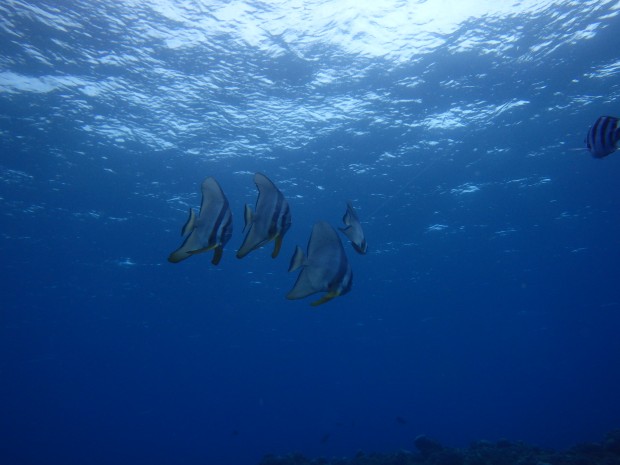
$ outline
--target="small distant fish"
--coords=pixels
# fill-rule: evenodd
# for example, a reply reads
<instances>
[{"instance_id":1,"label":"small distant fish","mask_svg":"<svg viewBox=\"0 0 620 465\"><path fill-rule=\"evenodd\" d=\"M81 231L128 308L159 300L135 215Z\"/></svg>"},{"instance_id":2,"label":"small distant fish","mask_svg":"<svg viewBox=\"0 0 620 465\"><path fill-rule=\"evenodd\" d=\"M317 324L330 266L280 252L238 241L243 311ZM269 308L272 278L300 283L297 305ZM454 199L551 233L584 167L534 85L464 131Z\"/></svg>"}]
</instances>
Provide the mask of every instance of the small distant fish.
<instances>
[{"instance_id":1,"label":"small distant fish","mask_svg":"<svg viewBox=\"0 0 620 465\"><path fill-rule=\"evenodd\" d=\"M350 241L352 246L358 253L365 254L367 250L367 244L361 224L357 215L351 203L352 202L347 202L347 209L343 217L343 221L346 227L338 229L345 234Z\"/></svg>"},{"instance_id":2,"label":"small distant fish","mask_svg":"<svg viewBox=\"0 0 620 465\"><path fill-rule=\"evenodd\" d=\"M329 433L325 433L321 438L321 444L325 444L329 441L330 435Z\"/></svg>"},{"instance_id":3,"label":"small distant fish","mask_svg":"<svg viewBox=\"0 0 620 465\"><path fill-rule=\"evenodd\" d=\"M403 425L407 424L407 423L406 419L400 416L397 416L395 419L395 420L398 424Z\"/></svg>"},{"instance_id":4,"label":"small distant fish","mask_svg":"<svg viewBox=\"0 0 620 465\"><path fill-rule=\"evenodd\" d=\"M329 301L335 297L348 293L352 286L352 270L337 232L327 222L318 222L313 227L307 250L308 255L306 259L301 248L297 246L289 267L289 273L301 267L302 269L292 290L287 294L286 298L291 300L304 298L315 293L324 291L328 293L316 301L311 303L312 306L317 306Z\"/></svg>"},{"instance_id":5,"label":"small distant fish","mask_svg":"<svg viewBox=\"0 0 620 465\"><path fill-rule=\"evenodd\" d=\"M254 213L247 204L244 213L245 224L244 229L247 233L241 246L236 254L237 258L243 258L252 251L261 247L272 240L276 241L271 257L276 258L281 248L283 238L291 225L291 215L288 203L283 195L269 178L260 173L255 173L254 180L259 192Z\"/></svg>"},{"instance_id":6,"label":"small distant fish","mask_svg":"<svg viewBox=\"0 0 620 465\"><path fill-rule=\"evenodd\" d=\"M188 220L182 229L182 235L187 236L180 248L169 255L168 262L177 263L193 255L214 250L212 262L216 266L221 259L224 245L230 240L232 233L232 216L228 201L217 181L212 177L207 177L202 183L201 187L202 193L202 201L198 217L190 207Z\"/></svg>"},{"instance_id":7,"label":"small distant fish","mask_svg":"<svg viewBox=\"0 0 620 465\"><path fill-rule=\"evenodd\" d=\"M618 148L618 144L620 140L620 119L612 116L600 116L589 130L585 140L587 148L595 158L602 158L611 154Z\"/></svg>"}]
</instances>

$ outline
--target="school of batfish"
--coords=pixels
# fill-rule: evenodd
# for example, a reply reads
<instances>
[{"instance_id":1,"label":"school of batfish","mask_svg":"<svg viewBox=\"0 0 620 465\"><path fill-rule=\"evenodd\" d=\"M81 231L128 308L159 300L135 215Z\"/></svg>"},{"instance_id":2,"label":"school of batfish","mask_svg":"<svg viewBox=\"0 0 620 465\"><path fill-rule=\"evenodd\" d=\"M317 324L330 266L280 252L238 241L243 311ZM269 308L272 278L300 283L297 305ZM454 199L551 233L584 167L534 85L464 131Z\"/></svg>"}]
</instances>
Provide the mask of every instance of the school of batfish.
<instances>
[{"instance_id":1,"label":"school of batfish","mask_svg":"<svg viewBox=\"0 0 620 465\"><path fill-rule=\"evenodd\" d=\"M292 300L304 298L319 292L326 292L321 298L310 305L317 306L349 292L352 286L352 270L340 238L334 228L326 222L320 221L313 225L306 254L297 246L290 263L288 272L301 269L293 288L285 297ZM232 215L228 200L217 181L212 177L208 177L201 183L202 200L198 216L190 207L189 218L181 230L185 239L181 246L167 257L170 262L177 263L193 255L213 250L212 264L216 265L221 261L224 247L232 236ZM283 239L292 224L290 208L286 198L268 177L261 173L255 173L254 180L258 190L258 196L254 210L246 203L244 213L244 239L236 254L239 259L273 241L274 247L271 257L276 258L281 250ZM596 158L604 158L617 150L620 140L620 119L612 116L601 116L592 125L585 138L586 149ZM347 202L346 212L343 217L344 227L338 228L348 239L356 252L366 254L367 244L361 224L351 202Z\"/></svg>"},{"instance_id":2,"label":"school of batfish","mask_svg":"<svg viewBox=\"0 0 620 465\"><path fill-rule=\"evenodd\" d=\"M320 221L313 225L306 254L297 245L289 266L289 272L301 269L293 288L286 296L289 300L301 299L319 292L326 292L324 296L310 305L318 306L350 291L352 284L352 270L339 236L333 227L326 222ZM168 261L177 263L191 256L213 250L212 264L216 265L221 261L224 247L232 236L232 215L228 200L218 182L212 177L208 177L201 183L202 197L200 209L197 215L191 207L189 211L189 218L181 230L185 240L179 248L170 254ZM274 247L271 257L276 258L280 252L284 236L292 224L290 208L286 198L268 177L260 173L256 173L253 178L259 192L254 211L248 204L244 208L244 239L236 254L239 259L273 241ZM360 221L351 203L347 201L347 208L343 217L344 227L339 228L351 242L354 249L361 254L366 254L367 245Z\"/></svg>"}]
</instances>

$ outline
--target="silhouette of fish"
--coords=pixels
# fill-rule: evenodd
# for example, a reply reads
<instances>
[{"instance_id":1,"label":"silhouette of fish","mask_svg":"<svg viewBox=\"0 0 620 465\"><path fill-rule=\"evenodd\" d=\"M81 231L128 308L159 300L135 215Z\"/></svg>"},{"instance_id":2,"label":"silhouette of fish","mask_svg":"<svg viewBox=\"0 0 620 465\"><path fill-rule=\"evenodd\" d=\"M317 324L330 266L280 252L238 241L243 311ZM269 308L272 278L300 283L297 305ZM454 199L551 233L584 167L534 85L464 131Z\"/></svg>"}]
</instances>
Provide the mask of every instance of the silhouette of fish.
<instances>
[{"instance_id":1,"label":"silhouette of fish","mask_svg":"<svg viewBox=\"0 0 620 465\"><path fill-rule=\"evenodd\" d=\"M307 250L308 255L306 259L301 248L297 246L289 267L289 272L302 268L294 286L286 297L291 300L304 298L312 294L323 291L328 292L320 299L310 304L314 306L318 306L338 296L348 293L352 285L352 271L340 239L334 228L325 222L318 222L313 227Z\"/></svg>"},{"instance_id":2,"label":"silhouette of fish","mask_svg":"<svg viewBox=\"0 0 620 465\"><path fill-rule=\"evenodd\" d=\"M600 116L589 130L585 140L587 148L595 158L602 158L612 153L618 148L618 144L620 140L620 119L610 116Z\"/></svg>"},{"instance_id":3,"label":"silhouette of fish","mask_svg":"<svg viewBox=\"0 0 620 465\"><path fill-rule=\"evenodd\" d=\"M212 262L216 266L221 259L224 245L230 240L232 233L232 216L228 201L217 181L212 177L207 177L202 183L201 187L202 193L202 201L198 217L190 207L188 220L182 229L182 235L187 236L180 248L170 254L168 261L172 263L177 263L193 255L214 250Z\"/></svg>"},{"instance_id":4,"label":"silhouette of fish","mask_svg":"<svg viewBox=\"0 0 620 465\"><path fill-rule=\"evenodd\" d=\"M343 217L343 221L346 227L338 229L345 234L350 241L352 246L358 253L365 254L367 250L367 244L361 224L357 215L351 203L352 202L347 202L347 209Z\"/></svg>"},{"instance_id":5,"label":"silhouette of fish","mask_svg":"<svg viewBox=\"0 0 620 465\"><path fill-rule=\"evenodd\" d=\"M291 225L291 215L288 203L281 192L277 188L266 176L260 173L255 173L254 180L259 192L254 213L247 204L244 213L245 225L243 230L247 232L243 242L236 254L237 258L243 258L252 251L261 247L272 240L276 241L271 257L276 258L281 248L283 238Z\"/></svg>"}]
</instances>

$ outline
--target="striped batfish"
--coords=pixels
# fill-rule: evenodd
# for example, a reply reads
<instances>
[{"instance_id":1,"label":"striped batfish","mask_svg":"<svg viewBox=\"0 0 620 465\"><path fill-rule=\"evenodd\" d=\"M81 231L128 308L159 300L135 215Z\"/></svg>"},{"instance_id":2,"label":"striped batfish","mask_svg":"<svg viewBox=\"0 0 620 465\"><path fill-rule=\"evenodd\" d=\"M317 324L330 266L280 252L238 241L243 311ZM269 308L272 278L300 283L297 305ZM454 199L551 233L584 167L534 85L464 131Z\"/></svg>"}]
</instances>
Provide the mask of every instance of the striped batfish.
<instances>
[{"instance_id":1,"label":"striped batfish","mask_svg":"<svg viewBox=\"0 0 620 465\"><path fill-rule=\"evenodd\" d=\"M212 261L214 265L218 264L222 256L223 248L232 236L232 216L228 201L217 181L212 177L207 177L202 183L202 201L199 213L197 217L193 209L189 209L189 219L182 229L182 235L187 236L180 248L170 254L168 261L172 263L177 263L193 255L214 250Z\"/></svg>"},{"instance_id":2,"label":"striped batfish","mask_svg":"<svg viewBox=\"0 0 620 465\"><path fill-rule=\"evenodd\" d=\"M351 203L352 202L347 202L347 209L343 217L343 221L346 227L338 229L345 234L350 241L352 246L358 253L365 254L367 250L367 244L361 224L357 215Z\"/></svg>"},{"instance_id":3,"label":"striped batfish","mask_svg":"<svg viewBox=\"0 0 620 465\"><path fill-rule=\"evenodd\" d=\"M612 153L618 148L618 144L620 140L620 119L610 116L600 116L589 130L585 141L588 149L595 158L602 158Z\"/></svg>"},{"instance_id":4,"label":"striped batfish","mask_svg":"<svg viewBox=\"0 0 620 465\"><path fill-rule=\"evenodd\" d=\"M257 172L254 177L254 181L258 189L258 196L254 213L250 206L246 204L244 213L245 225L243 230L247 232L242 244L236 254L237 258L243 258L252 251L261 247L272 240L276 241L271 257L276 258L281 248L283 238L291 225L291 215L288 203L281 192L277 188L266 176Z\"/></svg>"},{"instance_id":5,"label":"striped batfish","mask_svg":"<svg viewBox=\"0 0 620 465\"><path fill-rule=\"evenodd\" d=\"M297 246L289 267L289 272L302 268L293 288L285 297L292 300L304 298L318 292L328 292L323 297L311 303L312 306L317 306L329 301L335 297L348 293L352 285L352 270L337 232L332 226L325 222L318 222L313 227L308 244L306 258L300 247Z\"/></svg>"}]
</instances>

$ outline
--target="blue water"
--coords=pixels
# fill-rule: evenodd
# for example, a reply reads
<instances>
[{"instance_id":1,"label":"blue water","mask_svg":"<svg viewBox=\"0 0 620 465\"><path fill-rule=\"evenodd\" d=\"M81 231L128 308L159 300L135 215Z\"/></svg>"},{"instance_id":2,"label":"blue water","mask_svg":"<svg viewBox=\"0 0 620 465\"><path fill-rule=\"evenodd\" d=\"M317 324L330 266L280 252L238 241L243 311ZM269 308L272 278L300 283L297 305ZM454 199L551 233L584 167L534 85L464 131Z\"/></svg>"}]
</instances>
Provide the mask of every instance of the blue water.
<instances>
[{"instance_id":1,"label":"blue water","mask_svg":"<svg viewBox=\"0 0 620 465\"><path fill-rule=\"evenodd\" d=\"M555 448L601 439L608 430L620 427L620 152L596 161L582 148L586 131L599 115L620 115L620 4L616 1L315 1L301 2L132 0L69 2L6 0L0 4L0 265L2 279L0 318L0 464L257 464L265 453L301 452L309 456L350 456L359 450L385 452L413 448L413 437L424 433L449 446L463 446L474 440L507 438ZM296 244L305 248L313 222L325 220L339 227L348 200L352 201L364 226L370 251L362 257L344 242L354 273L353 291L320 307L284 299L297 277L286 269ZM206 253L173 265L165 259L179 245L188 207L199 207L201 180L215 176L228 196L234 216L234 233L217 267ZM252 174L267 173L288 199L294 220L279 257L272 261L270 245L238 261L234 255L243 238L243 206L257 199Z\"/></svg>"}]
</instances>

